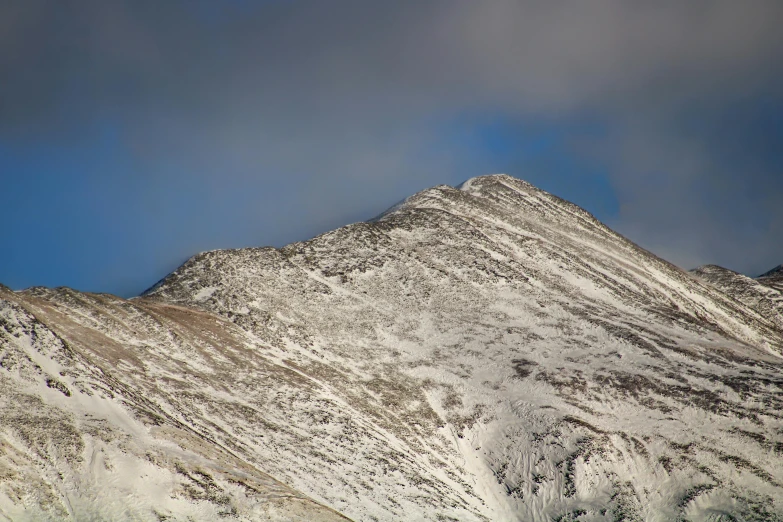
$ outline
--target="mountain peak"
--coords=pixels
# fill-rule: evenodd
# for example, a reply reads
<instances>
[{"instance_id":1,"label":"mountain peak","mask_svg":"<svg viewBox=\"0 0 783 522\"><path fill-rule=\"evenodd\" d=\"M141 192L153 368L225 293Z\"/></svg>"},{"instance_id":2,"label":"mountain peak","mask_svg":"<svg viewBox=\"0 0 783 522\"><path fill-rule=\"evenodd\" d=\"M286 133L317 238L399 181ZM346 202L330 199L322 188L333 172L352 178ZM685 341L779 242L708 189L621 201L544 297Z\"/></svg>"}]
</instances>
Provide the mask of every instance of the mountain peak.
<instances>
[{"instance_id":1,"label":"mountain peak","mask_svg":"<svg viewBox=\"0 0 783 522\"><path fill-rule=\"evenodd\" d=\"M737 272L721 266L714 264L706 264L698 267L689 271L690 272L698 275L705 274L723 274L742 275Z\"/></svg>"},{"instance_id":2,"label":"mountain peak","mask_svg":"<svg viewBox=\"0 0 783 522\"><path fill-rule=\"evenodd\" d=\"M445 184L436 185L422 190L399 201L383 212L367 222L376 222L398 211L420 206L423 201L431 201L435 199L451 199L454 204L459 200L460 196L465 194L478 195L483 192L492 192L493 188L498 191L504 182L519 189L540 190L529 183L506 174L490 174L470 178L453 187Z\"/></svg>"},{"instance_id":3,"label":"mountain peak","mask_svg":"<svg viewBox=\"0 0 783 522\"><path fill-rule=\"evenodd\" d=\"M536 226L531 221L542 221L557 222L577 228L585 228L618 237L620 236L606 227L588 211L570 202L549 193L525 181L506 174L491 174L471 178L454 187L447 185L440 185L423 190L401 201L371 221L375 222L383 220L393 214L416 209L435 209L465 218L491 213L503 220L527 221L527 226Z\"/></svg>"},{"instance_id":4,"label":"mountain peak","mask_svg":"<svg viewBox=\"0 0 783 522\"><path fill-rule=\"evenodd\" d=\"M519 184L525 186L533 187L533 185L527 182L504 173L498 173L494 174L490 174L477 176L467 179L455 187L460 190L467 190L472 186L481 184L483 182L509 182L513 184Z\"/></svg>"}]
</instances>

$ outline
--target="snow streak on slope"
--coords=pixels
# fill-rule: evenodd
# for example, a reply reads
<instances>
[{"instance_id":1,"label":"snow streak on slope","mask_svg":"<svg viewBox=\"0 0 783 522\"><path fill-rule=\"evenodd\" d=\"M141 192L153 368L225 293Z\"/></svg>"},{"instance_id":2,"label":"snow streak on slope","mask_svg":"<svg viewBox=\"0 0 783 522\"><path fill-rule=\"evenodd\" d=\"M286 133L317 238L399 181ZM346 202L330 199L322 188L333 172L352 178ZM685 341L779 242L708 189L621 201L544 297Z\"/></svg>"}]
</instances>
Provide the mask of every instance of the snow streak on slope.
<instances>
[{"instance_id":1,"label":"snow streak on slope","mask_svg":"<svg viewBox=\"0 0 783 522\"><path fill-rule=\"evenodd\" d=\"M475 178L456 188L441 186L416 194L370 223L358 223L282 249L265 248L210 252L196 256L141 297L130 301L63 290L2 293L14 318L27 317L62 342L79 362L78 369L46 369L59 356L34 346L38 333L21 344L11 332L0 340L2 351L25 353L42 371L30 396L58 399L46 418L70 416L76 438L92 443L84 413L100 410L77 390L107 386L113 396L93 392L113 429L135 445L130 450L113 443L111 456L139 460L144 447L155 454L160 483L172 482L156 496L146 496L137 482L133 498L145 498L133 514L166 508L165 516L185 520L189 510L222 510L224 516L258 519L282 490L315 520L339 516L324 505L356 520L779 520L783 515L783 339L775 317L651 255L602 225L584 210L513 178L501 175ZM54 467L72 485L66 492L53 477L51 497L94 506L97 493L85 485L98 474L81 463L88 451L74 442L71 462L51 452L39 457L33 439L5 430L20 452ZM23 505L48 506L35 495L43 486L0 502L0 514ZM263 485L232 488L239 469ZM6 370L2 377L17 388L32 378ZM26 469L5 452L0 460L14 474ZM182 494L190 483L215 493ZM293 516L281 506L274 516Z\"/></svg>"}]
</instances>

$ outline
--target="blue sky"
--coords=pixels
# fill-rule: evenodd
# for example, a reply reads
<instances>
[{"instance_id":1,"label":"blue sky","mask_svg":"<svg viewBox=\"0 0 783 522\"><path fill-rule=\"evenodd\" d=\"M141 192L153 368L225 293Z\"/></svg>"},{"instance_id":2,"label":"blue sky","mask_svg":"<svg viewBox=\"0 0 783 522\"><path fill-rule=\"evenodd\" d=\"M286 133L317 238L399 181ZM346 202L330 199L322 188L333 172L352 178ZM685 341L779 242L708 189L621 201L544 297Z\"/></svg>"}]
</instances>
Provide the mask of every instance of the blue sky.
<instances>
[{"instance_id":1,"label":"blue sky","mask_svg":"<svg viewBox=\"0 0 783 522\"><path fill-rule=\"evenodd\" d=\"M387 3L280 1L258 2L62 2L30 0L0 6L0 221L3 227L0 261L0 282L15 289L36 285L65 286L129 296L139 293L195 253L206 249L285 244L372 216L411 193L441 183L455 185L472 176L505 171L582 206L622 234L684 268L711 262L754 275L783 262L783 38L774 22L783 18L783 3L760 0L751 4L723 1L636 3L608 0L579 3L436 1Z\"/></svg>"}]
</instances>

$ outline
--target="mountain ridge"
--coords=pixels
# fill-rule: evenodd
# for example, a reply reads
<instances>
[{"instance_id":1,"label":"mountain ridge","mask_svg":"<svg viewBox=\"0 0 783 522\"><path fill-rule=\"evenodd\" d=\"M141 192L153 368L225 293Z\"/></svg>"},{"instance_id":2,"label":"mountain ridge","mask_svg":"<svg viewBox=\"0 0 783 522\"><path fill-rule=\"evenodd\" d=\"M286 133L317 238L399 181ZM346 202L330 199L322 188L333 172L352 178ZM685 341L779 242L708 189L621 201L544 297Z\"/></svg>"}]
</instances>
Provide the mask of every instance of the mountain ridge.
<instances>
[{"instance_id":1,"label":"mountain ridge","mask_svg":"<svg viewBox=\"0 0 783 522\"><path fill-rule=\"evenodd\" d=\"M783 293L783 265L779 265L779 266L763 274L756 278L759 282L780 292Z\"/></svg>"},{"instance_id":2,"label":"mountain ridge","mask_svg":"<svg viewBox=\"0 0 783 522\"><path fill-rule=\"evenodd\" d=\"M768 282L765 283L762 277L754 279L716 265L705 265L690 271L695 275L763 316L778 328L783 330L783 292Z\"/></svg>"},{"instance_id":3,"label":"mountain ridge","mask_svg":"<svg viewBox=\"0 0 783 522\"><path fill-rule=\"evenodd\" d=\"M756 279L769 278L767 277L778 276L782 274L783 274L783 264L782 264L758 276Z\"/></svg>"}]
</instances>

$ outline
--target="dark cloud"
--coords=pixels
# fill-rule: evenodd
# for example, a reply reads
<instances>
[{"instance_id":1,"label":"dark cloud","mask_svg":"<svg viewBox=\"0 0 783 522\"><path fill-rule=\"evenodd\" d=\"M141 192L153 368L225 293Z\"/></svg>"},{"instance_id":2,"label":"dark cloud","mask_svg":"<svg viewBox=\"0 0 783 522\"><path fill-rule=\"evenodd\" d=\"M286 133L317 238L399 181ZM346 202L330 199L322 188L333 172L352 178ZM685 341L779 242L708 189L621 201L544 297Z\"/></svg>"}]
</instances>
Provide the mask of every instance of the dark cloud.
<instances>
[{"instance_id":1,"label":"dark cloud","mask_svg":"<svg viewBox=\"0 0 783 522\"><path fill-rule=\"evenodd\" d=\"M255 2L47 1L6 2L0 12L0 138L11 143L41 139L78 140L85 129L115 121L123 142L139 163L138 173L159 176L160 163L172 163L166 175L212 188L220 195L228 177L252 187L276 177L291 179L310 221L333 225L379 208L391 195L473 174L486 164L442 142L441 130L453 120L501 114L506 119L546 121L566 127L587 119L601 121L605 135L573 144L572 155L604 165L620 202L620 213L609 223L633 239L685 266L714 261L740 270L755 271L783 262L782 227L783 185L776 149L783 138L779 125L761 113L782 103L783 2L777 1L558 1L281 1ZM526 171L509 172L524 179Z\"/></svg>"},{"instance_id":2,"label":"dark cloud","mask_svg":"<svg viewBox=\"0 0 783 522\"><path fill-rule=\"evenodd\" d=\"M228 2L209 9L194 8L194 2L38 2L34 0L5 7L2 31L4 90L15 96L12 104L4 96L4 111L16 107L26 122L44 108L54 110L80 92L115 107L119 101L135 109L181 111L204 122L246 115L244 102L255 102L249 117L330 116L336 113L365 121L358 108L388 117L402 107L405 118L422 110L428 113L473 105L520 111L566 111L592 106L606 108L637 108L644 93L652 104L689 104L694 96L718 99L730 92L764 92L780 74L779 55L783 37L777 29L783 7L779 2L758 0L749 5L728 1L657 2L653 3L610 0L588 2L540 1L497 1L490 4L466 1L416 2ZM95 103L92 110L106 109Z\"/></svg>"}]
</instances>

